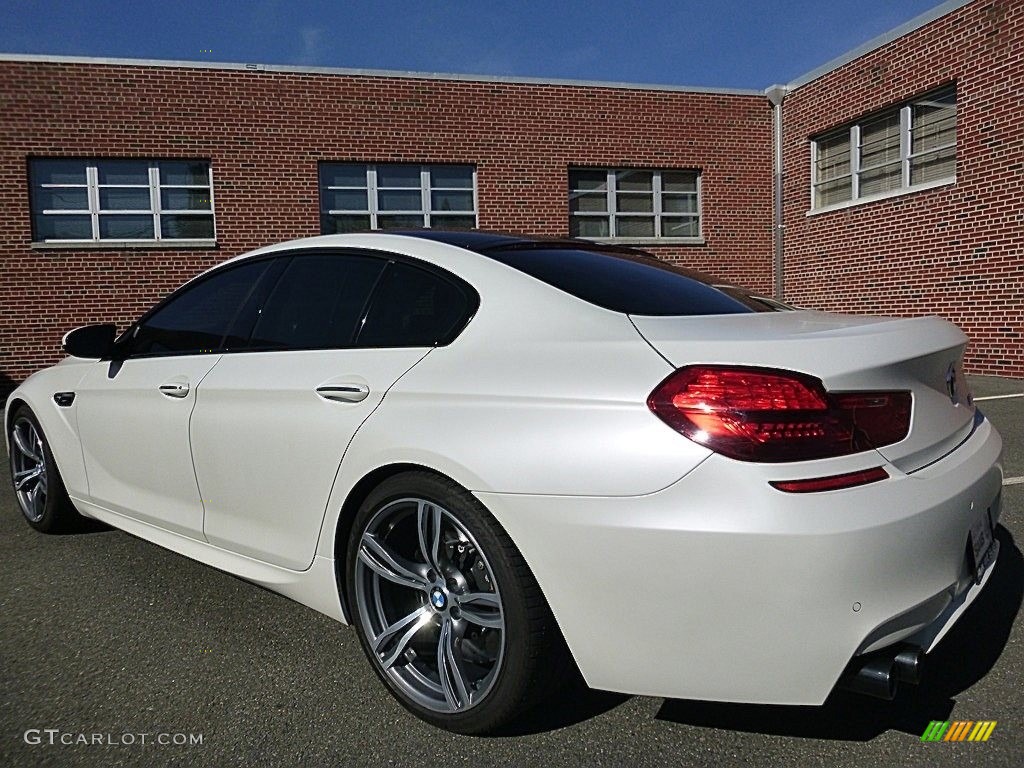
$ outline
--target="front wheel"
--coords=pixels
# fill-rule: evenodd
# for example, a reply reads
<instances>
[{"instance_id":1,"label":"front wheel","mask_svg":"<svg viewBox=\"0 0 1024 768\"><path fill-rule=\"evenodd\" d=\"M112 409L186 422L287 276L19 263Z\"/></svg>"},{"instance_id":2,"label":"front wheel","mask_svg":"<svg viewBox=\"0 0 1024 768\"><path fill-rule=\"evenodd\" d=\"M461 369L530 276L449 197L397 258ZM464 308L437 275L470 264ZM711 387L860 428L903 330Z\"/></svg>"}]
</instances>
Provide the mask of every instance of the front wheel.
<instances>
[{"instance_id":1,"label":"front wheel","mask_svg":"<svg viewBox=\"0 0 1024 768\"><path fill-rule=\"evenodd\" d=\"M572 668L564 643L542 594L520 553L488 511L466 490L446 479L422 471L392 477L370 494L358 512L348 554L348 596L363 649L389 690L406 708L432 724L461 733L492 732L506 726L564 680Z\"/></svg>"},{"instance_id":2,"label":"front wheel","mask_svg":"<svg viewBox=\"0 0 1024 768\"><path fill-rule=\"evenodd\" d=\"M14 411L9 434L10 466L15 496L21 512L31 526L40 532L55 533L72 530L83 521L69 499L48 443L36 417L27 406L21 405Z\"/></svg>"}]
</instances>

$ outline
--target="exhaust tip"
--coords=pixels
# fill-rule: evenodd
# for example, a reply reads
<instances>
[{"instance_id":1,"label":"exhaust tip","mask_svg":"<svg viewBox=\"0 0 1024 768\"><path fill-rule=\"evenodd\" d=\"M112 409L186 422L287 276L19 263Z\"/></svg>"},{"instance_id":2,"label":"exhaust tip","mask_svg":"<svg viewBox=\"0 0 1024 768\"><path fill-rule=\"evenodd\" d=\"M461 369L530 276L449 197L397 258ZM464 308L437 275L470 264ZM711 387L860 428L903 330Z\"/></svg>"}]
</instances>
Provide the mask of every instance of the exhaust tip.
<instances>
[{"instance_id":1,"label":"exhaust tip","mask_svg":"<svg viewBox=\"0 0 1024 768\"><path fill-rule=\"evenodd\" d=\"M880 699L890 701L895 698L899 682L901 678L897 676L895 659L891 657L873 657L858 662L840 681L840 687L847 691Z\"/></svg>"},{"instance_id":2,"label":"exhaust tip","mask_svg":"<svg viewBox=\"0 0 1024 768\"><path fill-rule=\"evenodd\" d=\"M893 661L896 674L900 681L906 683L914 685L919 684L921 679L922 655L920 651L915 649L907 649L896 654Z\"/></svg>"}]
</instances>

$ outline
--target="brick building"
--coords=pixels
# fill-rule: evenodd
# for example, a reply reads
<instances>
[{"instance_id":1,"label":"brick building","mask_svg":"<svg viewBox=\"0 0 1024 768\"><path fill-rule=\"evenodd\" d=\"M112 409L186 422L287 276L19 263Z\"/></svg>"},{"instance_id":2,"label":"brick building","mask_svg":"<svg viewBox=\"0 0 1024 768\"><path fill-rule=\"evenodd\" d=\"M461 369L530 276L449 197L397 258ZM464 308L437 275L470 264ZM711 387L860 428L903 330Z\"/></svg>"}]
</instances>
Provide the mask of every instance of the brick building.
<instances>
[{"instance_id":1,"label":"brick building","mask_svg":"<svg viewBox=\"0 0 1024 768\"><path fill-rule=\"evenodd\" d=\"M0 64L0 395L32 371L56 361L64 330L102 320L125 325L152 303L198 271L243 251L283 239L371 226L465 227L592 237L639 245L657 254L808 307L899 315L940 314L960 324L973 337L967 360L973 372L1023 377L1024 212L1017 203L1024 175L1024 3L1006 0L948 3L788 85L762 92L247 65L3 55Z\"/></svg>"}]
</instances>

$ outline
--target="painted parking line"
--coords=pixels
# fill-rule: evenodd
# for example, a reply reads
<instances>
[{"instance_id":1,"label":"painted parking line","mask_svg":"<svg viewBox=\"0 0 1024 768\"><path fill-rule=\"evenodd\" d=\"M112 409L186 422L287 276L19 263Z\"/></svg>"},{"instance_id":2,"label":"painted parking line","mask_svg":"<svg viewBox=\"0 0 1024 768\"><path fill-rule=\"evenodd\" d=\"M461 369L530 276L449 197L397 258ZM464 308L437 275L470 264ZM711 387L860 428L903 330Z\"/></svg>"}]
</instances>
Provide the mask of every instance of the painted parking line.
<instances>
[{"instance_id":1,"label":"painted parking line","mask_svg":"<svg viewBox=\"0 0 1024 768\"><path fill-rule=\"evenodd\" d=\"M1024 393L1016 393L1014 394L1008 394L988 396L975 397L974 400L977 401L983 401L1004 399L1019 398L1024 397Z\"/></svg>"},{"instance_id":2,"label":"painted parking line","mask_svg":"<svg viewBox=\"0 0 1024 768\"><path fill-rule=\"evenodd\" d=\"M1016 477L1004 478L1003 482L1003 486L1016 485L1020 484L1024 484L1024 476L1020 477Z\"/></svg>"}]
</instances>

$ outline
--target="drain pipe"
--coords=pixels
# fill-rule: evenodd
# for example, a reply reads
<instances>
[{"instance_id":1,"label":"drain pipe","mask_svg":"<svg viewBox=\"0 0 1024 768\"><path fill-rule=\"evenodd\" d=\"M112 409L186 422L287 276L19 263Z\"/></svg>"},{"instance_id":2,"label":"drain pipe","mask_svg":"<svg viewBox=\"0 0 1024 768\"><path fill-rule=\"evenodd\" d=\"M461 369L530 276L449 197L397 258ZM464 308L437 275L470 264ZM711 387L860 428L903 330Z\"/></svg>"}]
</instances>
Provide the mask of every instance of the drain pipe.
<instances>
[{"instance_id":1,"label":"drain pipe","mask_svg":"<svg viewBox=\"0 0 1024 768\"><path fill-rule=\"evenodd\" d=\"M781 85L772 85L764 91L773 108L774 177L773 190L774 212L773 234L774 244L774 298L780 301L784 301L784 229L783 188L784 175L783 156L783 101L788 92L788 87Z\"/></svg>"}]
</instances>

